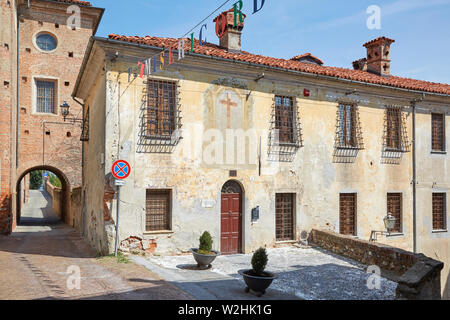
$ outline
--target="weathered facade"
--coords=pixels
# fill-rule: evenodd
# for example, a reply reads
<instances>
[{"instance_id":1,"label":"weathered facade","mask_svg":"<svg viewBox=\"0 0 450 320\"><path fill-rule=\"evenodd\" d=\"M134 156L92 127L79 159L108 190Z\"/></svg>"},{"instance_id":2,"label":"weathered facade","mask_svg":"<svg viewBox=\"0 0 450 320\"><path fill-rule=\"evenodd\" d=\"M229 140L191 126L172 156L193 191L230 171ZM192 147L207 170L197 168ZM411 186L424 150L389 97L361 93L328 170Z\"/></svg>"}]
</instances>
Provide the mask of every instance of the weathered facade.
<instances>
[{"instance_id":1,"label":"weathered facade","mask_svg":"<svg viewBox=\"0 0 450 320\"><path fill-rule=\"evenodd\" d=\"M0 138L2 153L0 158L1 168L1 190L0 233L9 233L14 229L20 216L20 204L24 195L21 181L31 170L42 169L51 171L58 175L63 184L64 217L67 223L72 224L73 220L70 213L70 193L72 188L81 185L82 175L81 169L82 145L80 141L81 131L81 123L63 119L59 106L66 100L71 106L68 119L77 118L81 120L82 106L72 100L71 94L89 39L95 32L104 9L94 8L89 2L75 0L65 1L19 1L0 1L0 12L1 22L0 43L2 43L0 69L1 81L3 85L0 104L2 108Z\"/></svg>"},{"instance_id":2,"label":"weathered facade","mask_svg":"<svg viewBox=\"0 0 450 320\"><path fill-rule=\"evenodd\" d=\"M186 251L198 245L198 238L204 230L210 231L214 239L214 248L225 253L249 252L259 247L306 239L312 228L330 230L368 240L374 231L385 231L383 219L389 211L396 219L395 230L389 235L378 235L378 241L407 250L416 250L446 263L442 276L444 295L448 295L448 265L449 258L448 203L438 197L447 196L450 185L448 146L450 107L450 86L389 76L389 56L367 59L370 70L358 63L354 70L321 66L319 58L284 60L253 55L246 52L236 52L236 39L232 39L233 50L227 50L227 40L219 46L208 43L202 47L196 39L193 52L188 54L189 44L185 44L186 57L180 60L176 50L169 54L169 48L177 47L178 39L126 37L111 35L108 39L92 38L73 94L86 102L84 118L89 120L89 140L85 142L83 191L85 195L85 226L88 238L99 251L110 252L114 245L114 222L117 203L111 185L111 167L117 159L130 162L132 172L121 192L120 238L123 250L132 250L129 244L160 253ZM135 66L157 55L157 72L150 67L151 74L141 77ZM369 53L376 49L386 53L393 40L381 38L365 44ZM164 47L165 64L161 66L161 51Z\"/></svg>"}]
</instances>

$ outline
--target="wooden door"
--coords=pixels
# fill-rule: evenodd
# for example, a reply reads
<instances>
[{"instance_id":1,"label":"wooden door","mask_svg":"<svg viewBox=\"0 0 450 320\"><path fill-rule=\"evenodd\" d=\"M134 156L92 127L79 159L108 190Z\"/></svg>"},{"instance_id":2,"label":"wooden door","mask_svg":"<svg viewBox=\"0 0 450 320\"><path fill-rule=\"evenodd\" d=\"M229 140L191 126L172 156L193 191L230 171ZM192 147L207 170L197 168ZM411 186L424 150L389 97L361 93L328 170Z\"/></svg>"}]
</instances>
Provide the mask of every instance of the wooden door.
<instances>
[{"instance_id":1,"label":"wooden door","mask_svg":"<svg viewBox=\"0 0 450 320\"><path fill-rule=\"evenodd\" d=\"M241 195L234 193L232 194L222 194L221 203L221 253L225 255L230 254L234 254L241 253L242 224Z\"/></svg>"}]
</instances>

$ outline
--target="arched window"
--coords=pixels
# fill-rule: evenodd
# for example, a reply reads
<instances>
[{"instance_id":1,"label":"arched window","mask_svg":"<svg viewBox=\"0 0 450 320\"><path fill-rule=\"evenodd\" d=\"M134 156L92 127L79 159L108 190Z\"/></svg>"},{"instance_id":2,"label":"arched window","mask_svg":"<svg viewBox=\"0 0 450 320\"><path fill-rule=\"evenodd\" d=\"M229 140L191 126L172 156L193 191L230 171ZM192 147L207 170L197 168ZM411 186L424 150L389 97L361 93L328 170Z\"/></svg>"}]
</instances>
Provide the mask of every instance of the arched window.
<instances>
[{"instance_id":1,"label":"arched window","mask_svg":"<svg viewBox=\"0 0 450 320\"><path fill-rule=\"evenodd\" d=\"M36 36L36 44L38 48L44 51L52 51L56 49L57 45L57 41L55 37L48 33L41 33Z\"/></svg>"},{"instance_id":2,"label":"arched window","mask_svg":"<svg viewBox=\"0 0 450 320\"><path fill-rule=\"evenodd\" d=\"M223 186L222 190L222 194L241 194L242 192L242 190L239 184L235 181L229 181Z\"/></svg>"}]
</instances>

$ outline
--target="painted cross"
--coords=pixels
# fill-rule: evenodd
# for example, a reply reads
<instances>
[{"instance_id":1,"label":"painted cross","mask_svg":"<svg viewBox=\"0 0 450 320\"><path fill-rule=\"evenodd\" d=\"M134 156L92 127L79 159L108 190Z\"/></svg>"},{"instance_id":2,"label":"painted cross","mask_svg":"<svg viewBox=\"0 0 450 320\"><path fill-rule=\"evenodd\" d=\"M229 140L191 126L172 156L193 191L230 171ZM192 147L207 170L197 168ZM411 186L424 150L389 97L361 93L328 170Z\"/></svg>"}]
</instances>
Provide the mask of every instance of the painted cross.
<instances>
[{"instance_id":1,"label":"painted cross","mask_svg":"<svg viewBox=\"0 0 450 320\"><path fill-rule=\"evenodd\" d=\"M227 127L228 129L231 128L231 107L237 107L238 105L237 103L231 102L233 101L229 98L229 94L227 92L227 98L226 100L222 100L219 102L227 106Z\"/></svg>"}]
</instances>

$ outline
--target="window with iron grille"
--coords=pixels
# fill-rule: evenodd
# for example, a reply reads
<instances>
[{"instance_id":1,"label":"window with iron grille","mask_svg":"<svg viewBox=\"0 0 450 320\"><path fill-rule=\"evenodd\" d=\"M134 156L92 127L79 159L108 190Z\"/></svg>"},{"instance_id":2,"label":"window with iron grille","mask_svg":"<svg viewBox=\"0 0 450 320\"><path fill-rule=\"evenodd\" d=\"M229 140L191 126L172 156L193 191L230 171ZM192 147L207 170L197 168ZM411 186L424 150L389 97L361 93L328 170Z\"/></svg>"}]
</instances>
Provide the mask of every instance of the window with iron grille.
<instances>
[{"instance_id":1,"label":"window with iron grille","mask_svg":"<svg viewBox=\"0 0 450 320\"><path fill-rule=\"evenodd\" d=\"M386 110L387 131L386 140L387 138L386 144L387 148L397 150L401 150L401 124L402 126L401 117L401 109L399 108L387 107Z\"/></svg>"},{"instance_id":2,"label":"window with iron grille","mask_svg":"<svg viewBox=\"0 0 450 320\"><path fill-rule=\"evenodd\" d=\"M290 241L294 240L294 213L295 209L294 204L295 194L285 193L281 194L276 194L276 241Z\"/></svg>"},{"instance_id":3,"label":"window with iron grille","mask_svg":"<svg viewBox=\"0 0 450 320\"><path fill-rule=\"evenodd\" d=\"M394 228L392 231L396 233L402 233L402 200L402 194L400 193L388 193L387 198L387 212L391 214L396 219Z\"/></svg>"},{"instance_id":4,"label":"window with iron grille","mask_svg":"<svg viewBox=\"0 0 450 320\"><path fill-rule=\"evenodd\" d=\"M276 111L275 118L275 127L279 132L279 142L282 143L290 143L288 144L296 143L295 138L295 111L294 102L292 97L280 96L275 96L275 107Z\"/></svg>"},{"instance_id":5,"label":"window with iron grille","mask_svg":"<svg viewBox=\"0 0 450 320\"><path fill-rule=\"evenodd\" d=\"M146 195L146 231L150 232L157 231L162 231L171 230L171 190L147 190Z\"/></svg>"},{"instance_id":6,"label":"window with iron grille","mask_svg":"<svg viewBox=\"0 0 450 320\"><path fill-rule=\"evenodd\" d=\"M355 236L357 235L356 231L357 231L356 227L357 219L357 193L351 193L349 194L340 194L340 233L344 235L350 235Z\"/></svg>"},{"instance_id":7,"label":"window with iron grille","mask_svg":"<svg viewBox=\"0 0 450 320\"><path fill-rule=\"evenodd\" d=\"M358 126L357 109L356 105L350 105L340 104L338 112L338 142L339 147L348 148L359 148L357 127Z\"/></svg>"},{"instance_id":8,"label":"window with iron grille","mask_svg":"<svg viewBox=\"0 0 450 320\"><path fill-rule=\"evenodd\" d=\"M435 151L446 151L445 144L445 121L444 114L434 113L432 113L432 150Z\"/></svg>"},{"instance_id":9,"label":"window with iron grille","mask_svg":"<svg viewBox=\"0 0 450 320\"><path fill-rule=\"evenodd\" d=\"M55 113L55 94L56 82L54 81L36 80L37 101L36 104L36 112L41 113Z\"/></svg>"},{"instance_id":10,"label":"window with iron grille","mask_svg":"<svg viewBox=\"0 0 450 320\"><path fill-rule=\"evenodd\" d=\"M146 126L146 136L149 137L165 138L170 139L176 128L177 114L176 83L174 82L162 81L149 79L148 82Z\"/></svg>"},{"instance_id":11,"label":"window with iron grille","mask_svg":"<svg viewBox=\"0 0 450 320\"><path fill-rule=\"evenodd\" d=\"M432 206L433 206L432 210L433 230L446 230L447 226L446 207L446 193L433 193Z\"/></svg>"}]
</instances>

